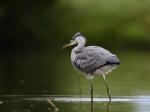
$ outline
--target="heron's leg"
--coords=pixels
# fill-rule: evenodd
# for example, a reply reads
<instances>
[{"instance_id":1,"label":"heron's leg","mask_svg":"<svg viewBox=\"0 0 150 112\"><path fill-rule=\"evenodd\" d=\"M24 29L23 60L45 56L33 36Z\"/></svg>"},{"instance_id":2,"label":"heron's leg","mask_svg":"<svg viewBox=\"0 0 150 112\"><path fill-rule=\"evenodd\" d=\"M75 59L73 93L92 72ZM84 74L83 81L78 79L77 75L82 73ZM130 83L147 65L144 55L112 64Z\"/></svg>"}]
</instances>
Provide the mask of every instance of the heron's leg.
<instances>
[{"instance_id":1,"label":"heron's leg","mask_svg":"<svg viewBox=\"0 0 150 112\"><path fill-rule=\"evenodd\" d=\"M79 91L80 99L81 99L82 95L82 91L81 82L81 78L78 76L79 79L78 80L79 83L78 84ZM79 111L82 112L82 105L81 100L80 101L79 106Z\"/></svg>"},{"instance_id":2,"label":"heron's leg","mask_svg":"<svg viewBox=\"0 0 150 112\"><path fill-rule=\"evenodd\" d=\"M91 78L90 80L90 85L91 97L91 112L93 112L93 106L94 108L93 99L93 83Z\"/></svg>"},{"instance_id":3,"label":"heron's leg","mask_svg":"<svg viewBox=\"0 0 150 112\"><path fill-rule=\"evenodd\" d=\"M102 75L106 88L107 88L107 93L109 97L109 101L111 101L111 97L110 92L107 81L106 82L105 74Z\"/></svg>"},{"instance_id":4,"label":"heron's leg","mask_svg":"<svg viewBox=\"0 0 150 112\"><path fill-rule=\"evenodd\" d=\"M105 74L102 75L102 76L107 89L107 93L109 97L109 101L107 105L107 112L110 112L110 107L111 101L111 97L109 88L105 77Z\"/></svg>"}]
</instances>

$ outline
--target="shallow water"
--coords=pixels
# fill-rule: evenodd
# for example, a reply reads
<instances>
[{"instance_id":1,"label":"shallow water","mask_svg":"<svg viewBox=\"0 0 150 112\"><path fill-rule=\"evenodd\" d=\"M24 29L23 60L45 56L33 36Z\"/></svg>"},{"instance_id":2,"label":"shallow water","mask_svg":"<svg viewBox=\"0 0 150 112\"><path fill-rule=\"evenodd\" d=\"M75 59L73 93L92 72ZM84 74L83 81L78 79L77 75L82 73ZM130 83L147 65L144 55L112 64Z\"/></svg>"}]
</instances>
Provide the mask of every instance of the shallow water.
<instances>
[{"instance_id":1,"label":"shallow water","mask_svg":"<svg viewBox=\"0 0 150 112\"><path fill-rule=\"evenodd\" d=\"M41 72L42 74L41 76L36 74L37 73L32 74L30 70L24 73L24 77L22 74L18 74L19 77L12 75L12 77L5 79L5 83L1 84L0 93L1 91L0 100L0 112L54 112L54 107L59 108L59 112L90 112L89 83L85 77L73 69L71 65L70 60L65 56L64 58L60 58L59 63L57 63L57 70L53 70L48 68L46 73ZM115 70L106 77L108 82L109 87L111 92L112 100L110 107L112 112L150 112L150 80L149 82L150 77L149 72L150 74L150 53L144 52L146 53L133 52L129 53L126 53L119 56L121 60L122 64ZM103 82L102 77L98 76L93 79L94 93L94 112L107 112L107 108L108 100L107 95L106 88ZM22 70L27 67L22 66ZM1 77L1 82L3 81L3 77ZM49 94L47 95L40 95L42 94ZM17 66L15 70L18 70ZM23 94L29 94L27 95L21 95ZM15 72L12 74L16 74ZM34 70L37 71L37 69Z\"/></svg>"},{"instance_id":2,"label":"shallow water","mask_svg":"<svg viewBox=\"0 0 150 112\"><path fill-rule=\"evenodd\" d=\"M90 112L90 98L87 96L77 97L79 96L73 95L62 95L64 96L58 95L57 96L51 95L37 95L32 96L28 95L2 95L4 96L0 96L0 112L50 112L54 111L54 106L59 109L60 112ZM111 112L150 112L150 96L113 96L112 99L110 107L111 108ZM107 112L107 106L108 98L102 97L94 97L94 112L98 112L102 111L103 112ZM47 101L49 100L54 104L52 105Z\"/></svg>"}]
</instances>

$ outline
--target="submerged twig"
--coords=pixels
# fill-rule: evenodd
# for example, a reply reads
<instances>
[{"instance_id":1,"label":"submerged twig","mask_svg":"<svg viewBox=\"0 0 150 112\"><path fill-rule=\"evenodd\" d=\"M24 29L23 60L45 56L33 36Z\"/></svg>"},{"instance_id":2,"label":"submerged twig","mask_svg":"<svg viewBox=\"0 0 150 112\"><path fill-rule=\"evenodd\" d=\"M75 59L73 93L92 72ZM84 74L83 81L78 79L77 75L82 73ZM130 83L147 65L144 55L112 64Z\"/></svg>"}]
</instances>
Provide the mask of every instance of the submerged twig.
<instances>
[{"instance_id":1,"label":"submerged twig","mask_svg":"<svg viewBox=\"0 0 150 112\"><path fill-rule=\"evenodd\" d=\"M58 112L59 110L59 108L49 99L47 99L47 100L50 105L54 110L54 112Z\"/></svg>"}]
</instances>

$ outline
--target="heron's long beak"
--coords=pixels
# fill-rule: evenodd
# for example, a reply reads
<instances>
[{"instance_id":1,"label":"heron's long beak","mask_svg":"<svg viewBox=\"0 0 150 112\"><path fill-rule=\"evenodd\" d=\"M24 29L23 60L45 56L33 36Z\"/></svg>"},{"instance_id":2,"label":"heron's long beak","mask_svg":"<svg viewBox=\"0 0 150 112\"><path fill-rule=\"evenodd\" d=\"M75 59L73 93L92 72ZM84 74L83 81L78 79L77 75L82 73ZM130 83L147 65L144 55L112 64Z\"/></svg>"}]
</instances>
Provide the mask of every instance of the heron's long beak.
<instances>
[{"instance_id":1,"label":"heron's long beak","mask_svg":"<svg viewBox=\"0 0 150 112\"><path fill-rule=\"evenodd\" d=\"M71 40L69 43L65 44L62 48L63 50L65 48L76 44L76 41Z\"/></svg>"}]
</instances>

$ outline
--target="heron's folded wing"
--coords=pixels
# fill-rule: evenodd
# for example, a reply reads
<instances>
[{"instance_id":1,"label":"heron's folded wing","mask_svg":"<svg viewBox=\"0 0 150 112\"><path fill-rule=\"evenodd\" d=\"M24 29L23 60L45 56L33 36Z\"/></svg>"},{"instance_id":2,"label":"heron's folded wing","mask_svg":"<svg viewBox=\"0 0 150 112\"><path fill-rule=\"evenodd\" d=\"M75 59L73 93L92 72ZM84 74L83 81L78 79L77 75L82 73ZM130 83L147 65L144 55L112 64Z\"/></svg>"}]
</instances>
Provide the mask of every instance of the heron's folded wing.
<instances>
[{"instance_id":1,"label":"heron's folded wing","mask_svg":"<svg viewBox=\"0 0 150 112\"><path fill-rule=\"evenodd\" d=\"M83 72L88 73L92 73L99 67L105 65L106 61L104 58L104 56L98 52L93 50L84 50L83 52L78 54L76 57L75 61L73 62L76 68Z\"/></svg>"}]
</instances>

